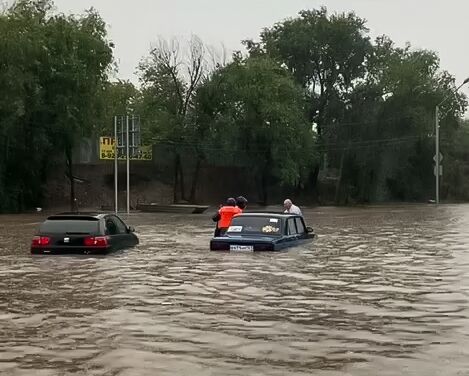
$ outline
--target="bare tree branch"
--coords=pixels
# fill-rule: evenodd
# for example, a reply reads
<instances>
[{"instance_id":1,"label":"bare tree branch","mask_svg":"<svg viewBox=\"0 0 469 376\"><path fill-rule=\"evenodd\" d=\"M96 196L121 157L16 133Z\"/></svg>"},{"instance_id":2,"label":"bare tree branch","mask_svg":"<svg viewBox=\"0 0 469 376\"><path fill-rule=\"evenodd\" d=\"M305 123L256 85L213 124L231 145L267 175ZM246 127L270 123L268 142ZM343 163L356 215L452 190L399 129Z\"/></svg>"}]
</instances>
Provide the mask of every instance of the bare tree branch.
<instances>
[{"instance_id":1,"label":"bare tree branch","mask_svg":"<svg viewBox=\"0 0 469 376\"><path fill-rule=\"evenodd\" d=\"M220 48L218 48L211 46L207 46L207 53L209 58L207 62L209 72L212 72L218 69L226 66L228 53L223 43Z\"/></svg>"},{"instance_id":2,"label":"bare tree branch","mask_svg":"<svg viewBox=\"0 0 469 376\"><path fill-rule=\"evenodd\" d=\"M189 76L189 82L187 90L186 95L183 112L184 116L187 112L187 109L191 99L195 92L198 86L204 71L206 65L205 60L205 54L206 50L204 45L200 38L193 35L189 43L189 59L187 67L188 72Z\"/></svg>"},{"instance_id":3,"label":"bare tree branch","mask_svg":"<svg viewBox=\"0 0 469 376\"><path fill-rule=\"evenodd\" d=\"M167 40L160 37L150 51L150 56L149 61L140 64L140 68L143 73L143 81L155 85L151 77L161 70L170 77L174 85L178 103L176 112L184 118L187 116L193 99L198 88L203 80L209 77L212 72L226 65L227 58L227 53L225 48L222 44L221 50L216 49L211 46L206 46L198 36L194 35L187 41L181 40L174 38Z\"/></svg>"},{"instance_id":4,"label":"bare tree branch","mask_svg":"<svg viewBox=\"0 0 469 376\"><path fill-rule=\"evenodd\" d=\"M179 113L184 105L184 93L181 91L180 82L178 78L179 74L179 68L182 64L180 57L180 46L179 42L176 38L172 38L169 43L164 38L159 38L157 42L157 46L152 48L150 54L155 65L161 67L171 78L175 87L176 94L179 102Z\"/></svg>"}]
</instances>

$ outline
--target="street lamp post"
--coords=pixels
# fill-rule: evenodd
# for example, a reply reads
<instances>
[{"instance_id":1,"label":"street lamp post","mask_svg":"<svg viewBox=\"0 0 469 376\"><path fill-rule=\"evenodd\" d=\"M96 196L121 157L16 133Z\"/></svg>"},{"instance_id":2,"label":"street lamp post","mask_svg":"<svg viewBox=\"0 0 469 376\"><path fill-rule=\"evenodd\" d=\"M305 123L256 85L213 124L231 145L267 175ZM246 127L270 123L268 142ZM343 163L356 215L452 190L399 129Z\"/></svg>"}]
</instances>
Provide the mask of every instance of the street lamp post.
<instances>
[{"instance_id":1,"label":"street lamp post","mask_svg":"<svg viewBox=\"0 0 469 376\"><path fill-rule=\"evenodd\" d=\"M439 193L440 161L439 138L439 105L437 105L435 109L435 154L434 158L435 164L435 168L434 172L435 176L435 203L439 205Z\"/></svg>"},{"instance_id":2,"label":"street lamp post","mask_svg":"<svg viewBox=\"0 0 469 376\"><path fill-rule=\"evenodd\" d=\"M450 96L448 95L436 106L435 111L435 154L434 158L435 164L435 204L439 204L440 200L439 196L440 180L440 156L439 133L439 127L440 129L439 120L439 115L440 106L448 100ZM455 93L465 84L469 83L469 78L466 78L460 86L456 88Z\"/></svg>"}]
</instances>

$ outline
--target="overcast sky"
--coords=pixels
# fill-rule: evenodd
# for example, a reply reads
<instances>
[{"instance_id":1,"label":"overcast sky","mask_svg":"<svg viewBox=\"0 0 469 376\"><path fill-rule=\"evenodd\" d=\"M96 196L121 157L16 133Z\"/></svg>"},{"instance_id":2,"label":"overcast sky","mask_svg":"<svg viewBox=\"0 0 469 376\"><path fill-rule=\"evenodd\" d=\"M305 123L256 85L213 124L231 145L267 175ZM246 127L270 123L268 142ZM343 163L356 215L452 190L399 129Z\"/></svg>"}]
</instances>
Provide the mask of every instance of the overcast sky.
<instances>
[{"instance_id":1,"label":"overcast sky","mask_svg":"<svg viewBox=\"0 0 469 376\"><path fill-rule=\"evenodd\" d=\"M223 43L229 51L241 49L240 40L250 38L257 38L261 29L288 17L295 16L300 10L315 8L325 5L331 11L346 11L353 10L361 17L366 18L372 37L387 33L397 44L402 46L408 41L415 47L430 49L438 52L443 68L450 71L460 82L469 76L469 44L467 40L469 33L469 0L273 0L98 0L54 0L58 10L65 13L80 13L85 9L92 7L96 8L108 24L110 37L116 43L115 54L120 67L119 76L136 82L134 74L136 66L143 56L147 55L151 44L160 36L167 38L174 36L188 37L193 33L201 37L206 44L217 45ZM465 93L469 95L469 89L465 88Z\"/></svg>"}]
</instances>

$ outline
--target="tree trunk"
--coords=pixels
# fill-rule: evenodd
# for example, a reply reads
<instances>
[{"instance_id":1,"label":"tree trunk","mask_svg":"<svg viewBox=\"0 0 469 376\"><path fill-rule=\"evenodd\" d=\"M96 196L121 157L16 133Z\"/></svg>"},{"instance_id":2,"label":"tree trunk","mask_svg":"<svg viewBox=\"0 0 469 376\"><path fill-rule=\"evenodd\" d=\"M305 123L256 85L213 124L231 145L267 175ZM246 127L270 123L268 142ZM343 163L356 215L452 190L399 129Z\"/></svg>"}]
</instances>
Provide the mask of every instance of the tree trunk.
<instances>
[{"instance_id":1,"label":"tree trunk","mask_svg":"<svg viewBox=\"0 0 469 376\"><path fill-rule=\"evenodd\" d=\"M195 169L192 181L191 192L190 191L189 203L194 204L196 200L196 192L200 173L200 169L202 161L202 159L199 154L197 158L197 160Z\"/></svg>"},{"instance_id":2,"label":"tree trunk","mask_svg":"<svg viewBox=\"0 0 469 376\"><path fill-rule=\"evenodd\" d=\"M180 154L176 152L175 160L174 171L174 175L173 198L173 203L177 203L182 200L186 201L185 189L184 176L181 158Z\"/></svg>"},{"instance_id":3,"label":"tree trunk","mask_svg":"<svg viewBox=\"0 0 469 376\"><path fill-rule=\"evenodd\" d=\"M267 205L268 201L268 177L266 172L263 172L261 176L260 187L260 200L262 205Z\"/></svg>"},{"instance_id":4,"label":"tree trunk","mask_svg":"<svg viewBox=\"0 0 469 376\"><path fill-rule=\"evenodd\" d=\"M66 173L70 183L70 212L74 212L78 211L77 203L75 195L75 182L73 174L73 170L72 151L71 147L66 147L66 163L67 169Z\"/></svg>"},{"instance_id":5,"label":"tree trunk","mask_svg":"<svg viewBox=\"0 0 469 376\"><path fill-rule=\"evenodd\" d=\"M343 178L343 171L345 156L346 151L343 151L341 157L339 171L339 177L336 186L335 199L335 203L339 205L341 191Z\"/></svg>"},{"instance_id":6,"label":"tree trunk","mask_svg":"<svg viewBox=\"0 0 469 376\"><path fill-rule=\"evenodd\" d=\"M318 202L320 205L320 194L319 189L318 180L320 169L319 163L315 168L311 174L311 178L312 192L314 200Z\"/></svg>"},{"instance_id":7,"label":"tree trunk","mask_svg":"<svg viewBox=\"0 0 469 376\"><path fill-rule=\"evenodd\" d=\"M177 203L178 201L178 187L179 167L180 159L179 154L176 154L174 164L174 176L173 195L173 203Z\"/></svg>"},{"instance_id":8,"label":"tree trunk","mask_svg":"<svg viewBox=\"0 0 469 376\"><path fill-rule=\"evenodd\" d=\"M185 188L184 176L183 165L180 156L179 157L179 173L180 191L180 196L182 201L186 201Z\"/></svg>"},{"instance_id":9,"label":"tree trunk","mask_svg":"<svg viewBox=\"0 0 469 376\"><path fill-rule=\"evenodd\" d=\"M360 182L361 183L360 190L360 199L362 203L369 203L371 200L371 187L373 186L374 182L374 171L373 169L371 170L367 170Z\"/></svg>"}]
</instances>

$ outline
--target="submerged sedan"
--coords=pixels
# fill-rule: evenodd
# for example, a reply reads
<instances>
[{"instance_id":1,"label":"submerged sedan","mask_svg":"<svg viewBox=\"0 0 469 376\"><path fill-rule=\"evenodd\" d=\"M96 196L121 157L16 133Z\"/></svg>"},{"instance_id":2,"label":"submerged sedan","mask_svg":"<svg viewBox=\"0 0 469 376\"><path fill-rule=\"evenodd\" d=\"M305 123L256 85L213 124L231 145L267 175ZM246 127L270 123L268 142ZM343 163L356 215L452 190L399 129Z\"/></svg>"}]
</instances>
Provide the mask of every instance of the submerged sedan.
<instances>
[{"instance_id":1,"label":"submerged sedan","mask_svg":"<svg viewBox=\"0 0 469 376\"><path fill-rule=\"evenodd\" d=\"M210 244L210 250L215 251L276 251L307 242L312 241L315 236L311 227L306 227L303 217L298 215L290 214L254 213L245 213L233 217L231 224L224 236L212 238Z\"/></svg>"},{"instance_id":2,"label":"submerged sedan","mask_svg":"<svg viewBox=\"0 0 469 376\"><path fill-rule=\"evenodd\" d=\"M65 213L48 217L41 225L37 235L33 237L31 247L31 253L36 254L67 254L71 253L86 254L105 254L117 250L135 246L140 242L134 232L134 228L125 224L118 216L111 214L87 214Z\"/></svg>"}]
</instances>

